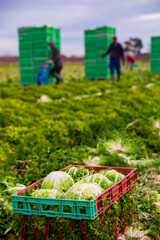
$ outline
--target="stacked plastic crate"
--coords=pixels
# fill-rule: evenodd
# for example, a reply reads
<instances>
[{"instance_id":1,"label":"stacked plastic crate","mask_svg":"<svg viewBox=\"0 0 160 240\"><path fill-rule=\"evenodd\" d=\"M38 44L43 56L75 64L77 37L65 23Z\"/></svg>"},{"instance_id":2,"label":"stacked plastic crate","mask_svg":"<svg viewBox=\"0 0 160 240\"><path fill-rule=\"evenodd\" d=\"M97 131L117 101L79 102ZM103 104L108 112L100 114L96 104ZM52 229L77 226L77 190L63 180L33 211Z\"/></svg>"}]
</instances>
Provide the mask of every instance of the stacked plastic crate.
<instances>
[{"instance_id":1,"label":"stacked plastic crate","mask_svg":"<svg viewBox=\"0 0 160 240\"><path fill-rule=\"evenodd\" d=\"M151 40L151 72L154 73L160 73L160 36L155 36L157 37L152 37Z\"/></svg>"},{"instance_id":2,"label":"stacked plastic crate","mask_svg":"<svg viewBox=\"0 0 160 240\"><path fill-rule=\"evenodd\" d=\"M101 79L110 78L109 63L109 56L108 56L103 59L101 57L107 50L111 43L112 43L112 39L113 37L116 33L116 29L111 27L105 26L104 27L100 27L95 29L90 29L85 31L85 78L94 79Z\"/></svg>"},{"instance_id":3,"label":"stacked plastic crate","mask_svg":"<svg viewBox=\"0 0 160 240\"><path fill-rule=\"evenodd\" d=\"M25 27L19 28L19 56L20 70L21 84L25 85L26 84L37 84L37 75L39 70L39 66L42 64L46 63L49 58L50 60L51 54L51 50L48 45L49 41L54 41L55 45L60 49L60 30L52 27L45 26L43 27ZM48 83L52 83L54 82L54 78L50 78Z\"/></svg>"}]
</instances>

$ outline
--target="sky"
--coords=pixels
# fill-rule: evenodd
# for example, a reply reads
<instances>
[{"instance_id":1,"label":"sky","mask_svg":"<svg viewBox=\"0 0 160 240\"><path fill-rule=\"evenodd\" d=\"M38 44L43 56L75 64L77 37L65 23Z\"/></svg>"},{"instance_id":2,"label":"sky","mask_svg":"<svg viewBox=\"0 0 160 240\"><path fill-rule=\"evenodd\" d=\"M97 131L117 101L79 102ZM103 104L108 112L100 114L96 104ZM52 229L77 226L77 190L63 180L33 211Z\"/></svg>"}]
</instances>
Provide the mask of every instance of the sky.
<instances>
[{"instance_id":1,"label":"sky","mask_svg":"<svg viewBox=\"0 0 160 240\"><path fill-rule=\"evenodd\" d=\"M150 36L160 36L160 0L0 0L0 55L18 55L18 35L17 28L24 26L40 26L47 25L62 29L61 30L61 49L62 53L68 56L75 55L80 56L84 55L84 30L87 29L94 28L107 25L108 26L116 27L118 39L122 44L131 37L137 37L142 39L143 43L143 52L148 52L150 49Z\"/></svg>"}]
</instances>

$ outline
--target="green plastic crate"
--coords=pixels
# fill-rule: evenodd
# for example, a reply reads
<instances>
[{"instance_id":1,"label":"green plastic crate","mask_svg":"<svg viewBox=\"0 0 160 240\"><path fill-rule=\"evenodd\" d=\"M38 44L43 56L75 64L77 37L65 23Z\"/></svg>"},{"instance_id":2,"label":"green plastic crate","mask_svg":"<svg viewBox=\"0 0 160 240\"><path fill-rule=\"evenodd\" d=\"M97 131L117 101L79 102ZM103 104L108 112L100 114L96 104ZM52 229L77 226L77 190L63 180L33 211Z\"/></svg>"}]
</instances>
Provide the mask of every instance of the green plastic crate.
<instances>
[{"instance_id":1,"label":"green plastic crate","mask_svg":"<svg viewBox=\"0 0 160 240\"><path fill-rule=\"evenodd\" d=\"M95 61L96 57L96 54L94 53L92 54L87 54L86 53L85 58L89 60L91 59L94 59Z\"/></svg>"},{"instance_id":2,"label":"green plastic crate","mask_svg":"<svg viewBox=\"0 0 160 240\"><path fill-rule=\"evenodd\" d=\"M12 204L13 212L16 213L20 213L26 215L39 215L49 217L59 217L59 216L67 218L76 219L87 219L91 220L95 219L98 215L97 214L97 206L96 199L95 199L91 201L68 200L64 199L55 199L39 198L24 196L18 196L17 194L13 194L15 195L12 195ZM49 206L58 206L59 208L60 209L54 210L44 210L44 205ZM69 206L72 209L70 213L65 212L65 206ZM82 208L86 210L86 212L85 213L81 213ZM32 209L33 205L37 207L37 210ZM20 204L23 204L22 208L19 208Z\"/></svg>"},{"instance_id":3,"label":"green plastic crate","mask_svg":"<svg viewBox=\"0 0 160 240\"><path fill-rule=\"evenodd\" d=\"M90 48L86 48L85 51L85 55L95 55L96 57L96 53L97 51L94 47L90 46Z\"/></svg>"},{"instance_id":4,"label":"green plastic crate","mask_svg":"<svg viewBox=\"0 0 160 240\"><path fill-rule=\"evenodd\" d=\"M103 26L105 27L101 27L97 28L97 32L98 34L103 33L109 33L110 32L109 29L111 29L107 26Z\"/></svg>"},{"instance_id":5,"label":"green plastic crate","mask_svg":"<svg viewBox=\"0 0 160 240\"><path fill-rule=\"evenodd\" d=\"M28 34L32 31L30 31L30 27L21 27L23 28L19 28L18 31L19 35L22 34Z\"/></svg>"},{"instance_id":6,"label":"green plastic crate","mask_svg":"<svg viewBox=\"0 0 160 240\"><path fill-rule=\"evenodd\" d=\"M156 58L160 59L160 52L154 51L156 52L152 51L151 54L151 60L154 59L158 59Z\"/></svg>"},{"instance_id":7,"label":"green plastic crate","mask_svg":"<svg viewBox=\"0 0 160 240\"><path fill-rule=\"evenodd\" d=\"M37 81L34 74L28 74L30 73L26 74L21 74L21 80L20 81L22 85L35 84L37 84Z\"/></svg>"},{"instance_id":8,"label":"green plastic crate","mask_svg":"<svg viewBox=\"0 0 160 240\"><path fill-rule=\"evenodd\" d=\"M43 57L41 56L45 57L49 57L51 55L48 53L51 53L51 50L49 48L48 46L48 48L36 49L37 48L33 49L33 55L34 59L36 57Z\"/></svg>"},{"instance_id":9,"label":"green plastic crate","mask_svg":"<svg viewBox=\"0 0 160 240\"><path fill-rule=\"evenodd\" d=\"M156 46L151 46L151 52L159 52L160 54L160 44L159 46L155 45Z\"/></svg>"},{"instance_id":10,"label":"green plastic crate","mask_svg":"<svg viewBox=\"0 0 160 240\"><path fill-rule=\"evenodd\" d=\"M151 67L155 68L153 67L160 68L160 62L156 63L152 63L151 61Z\"/></svg>"},{"instance_id":11,"label":"green plastic crate","mask_svg":"<svg viewBox=\"0 0 160 240\"><path fill-rule=\"evenodd\" d=\"M60 29L55 29L55 33L56 39L60 39Z\"/></svg>"},{"instance_id":12,"label":"green plastic crate","mask_svg":"<svg viewBox=\"0 0 160 240\"><path fill-rule=\"evenodd\" d=\"M48 84L55 84L56 83L56 79L54 77L50 76L49 77Z\"/></svg>"},{"instance_id":13,"label":"green plastic crate","mask_svg":"<svg viewBox=\"0 0 160 240\"><path fill-rule=\"evenodd\" d=\"M30 66L30 67L33 66L33 59L31 58L21 58L19 59L20 65L21 67Z\"/></svg>"},{"instance_id":14,"label":"green plastic crate","mask_svg":"<svg viewBox=\"0 0 160 240\"><path fill-rule=\"evenodd\" d=\"M156 50L160 51L160 43L158 44L151 44L151 50L158 49Z\"/></svg>"},{"instance_id":15,"label":"green plastic crate","mask_svg":"<svg viewBox=\"0 0 160 240\"><path fill-rule=\"evenodd\" d=\"M99 34L103 34L107 33L110 34L115 34L116 31L115 28L110 27L106 26L98 28L97 29L97 33Z\"/></svg>"},{"instance_id":16,"label":"green plastic crate","mask_svg":"<svg viewBox=\"0 0 160 240\"><path fill-rule=\"evenodd\" d=\"M46 57L42 57L44 58L34 58L33 61L33 65L36 67L42 65L40 64L45 64L47 62L48 58Z\"/></svg>"},{"instance_id":17,"label":"green plastic crate","mask_svg":"<svg viewBox=\"0 0 160 240\"><path fill-rule=\"evenodd\" d=\"M108 50L101 50L96 52L96 57L99 59L101 59L102 55ZM105 58L104 59L105 61Z\"/></svg>"},{"instance_id":18,"label":"green plastic crate","mask_svg":"<svg viewBox=\"0 0 160 240\"><path fill-rule=\"evenodd\" d=\"M48 47L48 45L50 41L43 41L39 40L41 41L36 40L38 41L33 41L33 49L38 49L36 50L41 49L47 49ZM60 42L58 42L60 41L56 42L54 40L56 47L60 49Z\"/></svg>"},{"instance_id":19,"label":"green plastic crate","mask_svg":"<svg viewBox=\"0 0 160 240\"><path fill-rule=\"evenodd\" d=\"M155 40L157 41L151 41L151 46L159 46L160 44L160 39Z\"/></svg>"},{"instance_id":20,"label":"green plastic crate","mask_svg":"<svg viewBox=\"0 0 160 240\"><path fill-rule=\"evenodd\" d=\"M22 75L25 74L23 75L28 74L33 74L34 72L34 68L32 67L20 67L20 72Z\"/></svg>"},{"instance_id":21,"label":"green plastic crate","mask_svg":"<svg viewBox=\"0 0 160 240\"><path fill-rule=\"evenodd\" d=\"M51 33L55 32L55 28L48 26L44 26L42 27L36 27L34 28L34 32L39 33L40 32L41 33L42 32L47 33Z\"/></svg>"},{"instance_id":22,"label":"green plastic crate","mask_svg":"<svg viewBox=\"0 0 160 240\"><path fill-rule=\"evenodd\" d=\"M19 35L19 41L23 41L30 42L28 41L32 42L32 34L30 33L31 34L27 34Z\"/></svg>"},{"instance_id":23,"label":"green plastic crate","mask_svg":"<svg viewBox=\"0 0 160 240\"><path fill-rule=\"evenodd\" d=\"M59 43L60 44L56 44L56 46L60 51L61 49L61 44Z\"/></svg>"},{"instance_id":24,"label":"green plastic crate","mask_svg":"<svg viewBox=\"0 0 160 240\"><path fill-rule=\"evenodd\" d=\"M33 45L32 47L32 42L28 41L30 42L25 41L23 42L24 41L19 41L19 52L27 50L28 51L32 51Z\"/></svg>"},{"instance_id":25,"label":"green plastic crate","mask_svg":"<svg viewBox=\"0 0 160 240\"><path fill-rule=\"evenodd\" d=\"M106 47L105 48L110 46L110 44L114 41L106 39L104 40L100 39L96 39L96 46L98 49L102 48Z\"/></svg>"},{"instance_id":26,"label":"green plastic crate","mask_svg":"<svg viewBox=\"0 0 160 240\"><path fill-rule=\"evenodd\" d=\"M58 40L55 35L56 34L50 34L40 33L36 34L37 33L33 34L33 42L36 41L34 42L39 41L43 41L47 42L54 41L54 42Z\"/></svg>"},{"instance_id":27,"label":"green plastic crate","mask_svg":"<svg viewBox=\"0 0 160 240\"><path fill-rule=\"evenodd\" d=\"M160 59L152 59L151 62L151 67L152 65L155 66L160 66Z\"/></svg>"},{"instance_id":28,"label":"green plastic crate","mask_svg":"<svg viewBox=\"0 0 160 240\"><path fill-rule=\"evenodd\" d=\"M160 68L152 67L151 68L151 72L154 73L160 73Z\"/></svg>"},{"instance_id":29,"label":"green plastic crate","mask_svg":"<svg viewBox=\"0 0 160 240\"><path fill-rule=\"evenodd\" d=\"M102 63L104 64L100 63L96 63L97 72L98 71L104 70L103 71L109 70L109 63Z\"/></svg>"},{"instance_id":30,"label":"green plastic crate","mask_svg":"<svg viewBox=\"0 0 160 240\"><path fill-rule=\"evenodd\" d=\"M29 34L33 32L35 28L36 27L22 27L18 29L18 30L19 35L25 34Z\"/></svg>"},{"instance_id":31,"label":"green plastic crate","mask_svg":"<svg viewBox=\"0 0 160 240\"><path fill-rule=\"evenodd\" d=\"M140 66L136 63L132 63L132 68L134 69L138 69L139 67Z\"/></svg>"},{"instance_id":32,"label":"green plastic crate","mask_svg":"<svg viewBox=\"0 0 160 240\"><path fill-rule=\"evenodd\" d=\"M19 54L20 54L20 58L32 58L33 57L33 53L32 50L21 50Z\"/></svg>"},{"instance_id":33,"label":"green plastic crate","mask_svg":"<svg viewBox=\"0 0 160 240\"><path fill-rule=\"evenodd\" d=\"M100 38L96 37L96 41L95 39L97 46L100 44L111 44L112 43L112 39L113 38L109 39L105 37L106 38L102 37L98 37Z\"/></svg>"},{"instance_id":34,"label":"green plastic crate","mask_svg":"<svg viewBox=\"0 0 160 240\"><path fill-rule=\"evenodd\" d=\"M37 79L37 73L39 72L39 68L40 64L42 64L46 63L48 59L51 59L52 55L51 50L48 45L49 41L54 41L56 46L60 49L61 48L60 41L60 29L57 29L52 27L46 26L42 26L44 27L26 27L20 28L18 29L19 37L19 57L20 55L19 61L20 65L21 81L22 84L36 84L37 82L36 77ZM50 79L49 77L49 83L54 83L55 79L51 77ZM28 67L32 67L34 76L29 75L31 74L31 73Z\"/></svg>"},{"instance_id":35,"label":"green plastic crate","mask_svg":"<svg viewBox=\"0 0 160 240\"><path fill-rule=\"evenodd\" d=\"M24 78L22 78L20 82L22 86L23 85L37 85L37 81L33 80L35 79L31 80L30 77L27 81L27 78L22 79Z\"/></svg>"},{"instance_id":36,"label":"green plastic crate","mask_svg":"<svg viewBox=\"0 0 160 240\"><path fill-rule=\"evenodd\" d=\"M110 73L106 74L100 74L96 73L94 74L90 74L86 73L85 76L86 79L104 79L111 78L111 77Z\"/></svg>"},{"instance_id":37,"label":"green plastic crate","mask_svg":"<svg viewBox=\"0 0 160 240\"><path fill-rule=\"evenodd\" d=\"M92 36L96 34L96 31L92 29L89 29L85 30L85 36L88 37Z\"/></svg>"},{"instance_id":38,"label":"green plastic crate","mask_svg":"<svg viewBox=\"0 0 160 240\"><path fill-rule=\"evenodd\" d=\"M40 49L45 48L45 50L48 46L48 43L50 42L40 41L37 41L33 42L33 49Z\"/></svg>"},{"instance_id":39,"label":"green plastic crate","mask_svg":"<svg viewBox=\"0 0 160 240\"><path fill-rule=\"evenodd\" d=\"M88 78L106 78L110 77L109 66L109 57L107 56L106 58L102 60L101 57L107 50L111 43L112 43L112 39L116 32L116 29L111 27L105 26L104 27L100 27L95 29L85 31L85 76ZM91 60L96 61L94 65L92 61Z\"/></svg>"},{"instance_id":40,"label":"green plastic crate","mask_svg":"<svg viewBox=\"0 0 160 240\"><path fill-rule=\"evenodd\" d=\"M151 39L151 43L152 45L156 44L160 44L160 37L152 37Z\"/></svg>"},{"instance_id":41,"label":"green plastic crate","mask_svg":"<svg viewBox=\"0 0 160 240\"><path fill-rule=\"evenodd\" d=\"M155 45L151 45L151 72L154 73L160 73L160 48L160 44L157 45L156 43ZM153 37L152 40L152 44L154 41L158 41L160 38L160 37ZM157 47L158 45L159 47Z\"/></svg>"}]
</instances>

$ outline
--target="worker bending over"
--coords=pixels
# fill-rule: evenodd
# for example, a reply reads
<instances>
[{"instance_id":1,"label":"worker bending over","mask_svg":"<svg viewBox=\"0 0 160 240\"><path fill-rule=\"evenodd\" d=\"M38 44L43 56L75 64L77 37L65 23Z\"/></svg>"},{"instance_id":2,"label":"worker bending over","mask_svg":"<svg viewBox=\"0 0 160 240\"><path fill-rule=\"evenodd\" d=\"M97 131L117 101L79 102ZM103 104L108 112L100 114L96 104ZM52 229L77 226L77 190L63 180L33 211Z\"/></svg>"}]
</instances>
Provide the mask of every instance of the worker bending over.
<instances>
[{"instance_id":1,"label":"worker bending over","mask_svg":"<svg viewBox=\"0 0 160 240\"><path fill-rule=\"evenodd\" d=\"M132 70L133 65L136 61L134 51L133 52L131 43L127 43L126 49L125 52L126 61L128 66L129 66L130 70Z\"/></svg>"},{"instance_id":2,"label":"worker bending over","mask_svg":"<svg viewBox=\"0 0 160 240\"><path fill-rule=\"evenodd\" d=\"M57 84L63 81L63 80L60 75L63 67L62 57L61 56L59 50L55 45L53 41L51 41L50 43L49 41L49 46L52 50L52 56L51 60L48 61L48 63L50 63L54 62L54 67L51 68L49 74L54 77L56 78L56 84Z\"/></svg>"}]
</instances>

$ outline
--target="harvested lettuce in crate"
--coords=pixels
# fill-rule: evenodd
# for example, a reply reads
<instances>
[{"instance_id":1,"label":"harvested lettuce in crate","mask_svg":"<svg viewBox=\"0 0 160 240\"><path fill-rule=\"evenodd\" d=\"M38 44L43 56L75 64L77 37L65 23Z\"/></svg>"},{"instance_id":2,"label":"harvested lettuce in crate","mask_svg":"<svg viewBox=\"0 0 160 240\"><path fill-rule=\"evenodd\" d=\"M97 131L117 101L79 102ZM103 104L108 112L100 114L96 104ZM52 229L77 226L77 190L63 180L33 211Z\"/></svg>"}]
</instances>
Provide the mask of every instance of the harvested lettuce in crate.
<instances>
[{"instance_id":1,"label":"harvested lettuce in crate","mask_svg":"<svg viewBox=\"0 0 160 240\"><path fill-rule=\"evenodd\" d=\"M107 177L102 174L98 173L93 174L91 177L84 178L84 182L87 182L96 183L102 187L102 188L106 190L108 188L114 184L107 178Z\"/></svg>"},{"instance_id":2,"label":"harvested lettuce in crate","mask_svg":"<svg viewBox=\"0 0 160 240\"><path fill-rule=\"evenodd\" d=\"M44 189L51 189L55 188L59 190L61 190L65 192L66 191L74 184L74 180L73 179L68 173L61 171L53 171L55 172L51 172L48 176L47 174L46 178L43 180L41 188Z\"/></svg>"},{"instance_id":3,"label":"harvested lettuce in crate","mask_svg":"<svg viewBox=\"0 0 160 240\"><path fill-rule=\"evenodd\" d=\"M67 169L66 170L66 171L74 180L76 182L82 179L83 177L88 176L93 173L91 172L87 169L83 167L72 167Z\"/></svg>"},{"instance_id":4,"label":"harvested lettuce in crate","mask_svg":"<svg viewBox=\"0 0 160 240\"><path fill-rule=\"evenodd\" d=\"M49 198L55 199L56 198L62 198L63 194L63 192L57 189L36 189L35 191L34 189L31 195L32 197L36 197Z\"/></svg>"},{"instance_id":5,"label":"harvested lettuce in crate","mask_svg":"<svg viewBox=\"0 0 160 240\"><path fill-rule=\"evenodd\" d=\"M83 183L83 181L75 183L71 188L67 189L69 190L65 193L65 198L67 199L84 200L93 200L93 199L104 191L98 184L94 183Z\"/></svg>"},{"instance_id":6,"label":"harvested lettuce in crate","mask_svg":"<svg viewBox=\"0 0 160 240\"><path fill-rule=\"evenodd\" d=\"M103 170L100 172L108 178L108 179L114 183L118 182L119 181L126 176L124 176L124 175L120 173L113 169L112 170L110 169L106 169L108 170Z\"/></svg>"}]
</instances>

